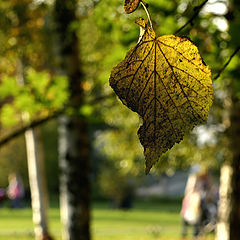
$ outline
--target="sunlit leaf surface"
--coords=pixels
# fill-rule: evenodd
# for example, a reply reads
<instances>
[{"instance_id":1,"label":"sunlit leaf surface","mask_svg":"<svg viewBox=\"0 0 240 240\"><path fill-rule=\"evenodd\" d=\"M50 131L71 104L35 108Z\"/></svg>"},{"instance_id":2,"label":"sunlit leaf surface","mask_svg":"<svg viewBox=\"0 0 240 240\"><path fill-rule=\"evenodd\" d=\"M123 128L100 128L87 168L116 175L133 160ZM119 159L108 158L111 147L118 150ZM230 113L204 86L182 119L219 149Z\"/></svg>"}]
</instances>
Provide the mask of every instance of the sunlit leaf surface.
<instances>
[{"instance_id":1,"label":"sunlit leaf surface","mask_svg":"<svg viewBox=\"0 0 240 240\"><path fill-rule=\"evenodd\" d=\"M186 38L172 35L167 35L156 38L155 33L150 27L147 27L144 35L139 43L127 53L125 59L116 66L112 71L110 78L110 84L123 103L142 117L143 123L138 132L140 141L144 148L144 153L146 161L146 173L149 172L153 164L157 162L160 156L174 145L182 140L184 135L190 131L193 127L206 121L210 105L212 104L213 92L210 69L203 61L196 46L192 42Z\"/></svg>"}]
</instances>

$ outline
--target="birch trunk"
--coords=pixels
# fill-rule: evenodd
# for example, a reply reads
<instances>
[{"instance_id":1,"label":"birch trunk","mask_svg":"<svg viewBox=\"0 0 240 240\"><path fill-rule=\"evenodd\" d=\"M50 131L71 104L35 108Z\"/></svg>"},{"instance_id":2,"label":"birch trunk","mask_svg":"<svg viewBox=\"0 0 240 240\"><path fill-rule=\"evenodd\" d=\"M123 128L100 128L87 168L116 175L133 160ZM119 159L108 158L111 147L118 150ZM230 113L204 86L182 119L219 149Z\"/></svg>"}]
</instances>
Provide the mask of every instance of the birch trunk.
<instances>
[{"instance_id":1,"label":"birch trunk","mask_svg":"<svg viewBox=\"0 0 240 240\"><path fill-rule=\"evenodd\" d=\"M238 82L237 76L233 74L231 83L229 87L231 91L231 101L230 122L230 126L228 130L229 144L230 144L229 149L231 153L231 160L230 162L232 170L231 185L231 191L229 203L230 204L229 225L229 234L228 236L230 240L240 240L240 102L238 94L239 90L237 87L237 80ZM239 0L233 0L229 2L229 9L238 9L239 5ZM235 18L234 20L229 22L230 27L235 24L236 20Z\"/></svg>"},{"instance_id":2,"label":"birch trunk","mask_svg":"<svg viewBox=\"0 0 240 240\"><path fill-rule=\"evenodd\" d=\"M231 203L230 202L231 189L232 171L232 167L229 165L224 165L221 169L220 178L220 182L219 197L220 197L218 209L218 221L216 231L216 235L215 239L218 240L229 240L230 238L229 230L230 212Z\"/></svg>"},{"instance_id":3,"label":"birch trunk","mask_svg":"<svg viewBox=\"0 0 240 240\"><path fill-rule=\"evenodd\" d=\"M90 188L89 177L90 171L89 167L90 157L90 148L88 136L88 125L84 117L79 115L79 109L84 103L83 76L81 66L78 35L77 33L78 29L72 27L72 23L80 21L76 15L79 0L56 0L55 5L55 13L57 29L59 37L60 58L62 59L61 70L68 76L69 82L69 91L70 95L69 102L72 113L61 117L59 121L59 163L61 172L60 179L60 197L61 217L64 229L64 239L69 240L90 240Z\"/></svg>"},{"instance_id":4,"label":"birch trunk","mask_svg":"<svg viewBox=\"0 0 240 240\"><path fill-rule=\"evenodd\" d=\"M89 206L90 202L89 193L90 186L89 185L89 164L88 157L89 153L88 140L85 136L88 136L87 131L87 127L85 123L79 119L74 120L69 117L65 116L60 118L59 135L59 162L61 171L60 184L60 195L61 219L64 227L63 230L63 239L70 240L90 240L90 234L89 224L90 218L90 211Z\"/></svg>"},{"instance_id":5,"label":"birch trunk","mask_svg":"<svg viewBox=\"0 0 240 240\"><path fill-rule=\"evenodd\" d=\"M48 233L47 210L47 202L46 195L44 189L42 177L41 172L40 160L38 154L37 155L36 137L33 129L30 129L25 132L26 147L27 151L28 168L30 188L31 192L32 214L34 226L35 238L39 240L43 240L51 239Z\"/></svg>"},{"instance_id":6,"label":"birch trunk","mask_svg":"<svg viewBox=\"0 0 240 240\"><path fill-rule=\"evenodd\" d=\"M35 134L35 130L30 129L25 132L25 138L27 155L28 169L30 189L31 195L32 213L33 221L34 225L35 239L40 240L51 240L52 238L48 232L47 209L47 204L48 200L47 195L47 190L46 183L44 177L45 177L44 172L44 166L43 151L40 146L40 144L37 145L36 135ZM19 85L24 85L23 66L20 60L17 65L17 81ZM23 121L27 122L29 121L29 117L27 113L23 113L22 116Z\"/></svg>"},{"instance_id":7,"label":"birch trunk","mask_svg":"<svg viewBox=\"0 0 240 240\"><path fill-rule=\"evenodd\" d=\"M238 99L232 96L232 101L230 115L230 126L228 130L229 145L229 149L231 153L231 156L229 156L228 165L222 167L221 173L220 184L220 193L219 212L219 216L217 228L216 239L219 240L240 240L240 146L239 148L240 140L240 103Z\"/></svg>"}]
</instances>

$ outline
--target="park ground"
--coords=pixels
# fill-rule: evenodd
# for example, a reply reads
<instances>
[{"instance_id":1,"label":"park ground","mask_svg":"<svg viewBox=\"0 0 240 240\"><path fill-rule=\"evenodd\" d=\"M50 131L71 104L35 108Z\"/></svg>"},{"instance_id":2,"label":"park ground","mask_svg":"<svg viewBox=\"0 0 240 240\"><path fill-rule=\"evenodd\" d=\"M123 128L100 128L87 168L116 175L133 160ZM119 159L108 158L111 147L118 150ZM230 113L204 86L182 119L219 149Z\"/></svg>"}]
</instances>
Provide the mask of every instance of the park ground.
<instances>
[{"instance_id":1,"label":"park ground","mask_svg":"<svg viewBox=\"0 0 240 240\"><path fill-rule=\"evenodd\" d=\"M179 214L181 206L181 200L163 199L146 200L135 201L131 210L124 210L112 209L108 201L100 201L92 203L92 239L95 240L175 240L180 239L181 225L181 219ZM26 206L24 209L10 209L4 205L0 210L0 240L34 240L31 208ZM61 228L58 204L51 204L49 215L49 220L50 230L55 240L61 240ZM205 240L213 240L214 236L211 234L202 238ZM191 239L191 229L189 229L189 239Z\"/></svg>"}]
</instances>

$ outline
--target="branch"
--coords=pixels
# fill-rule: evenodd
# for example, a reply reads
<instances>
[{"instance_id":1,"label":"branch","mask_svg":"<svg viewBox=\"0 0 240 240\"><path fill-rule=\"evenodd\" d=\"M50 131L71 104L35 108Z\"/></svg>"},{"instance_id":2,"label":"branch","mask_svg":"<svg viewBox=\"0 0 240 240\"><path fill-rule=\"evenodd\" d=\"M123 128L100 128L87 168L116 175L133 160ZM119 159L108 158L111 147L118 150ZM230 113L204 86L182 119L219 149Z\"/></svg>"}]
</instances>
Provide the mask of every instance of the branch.
<instances>
[{"instance_id":1,"label":"branch","mask_svg":"<svg viewBox=\"0 0 240 240\"><path fill-rule=\"evenodd\" d=\"M50 120L54 119L61 115L63 113L64 113L68 106L67 106L62 109L58 111L57 111L51 115L41 119L35 120L24 126L14 131L1 139L0 140L0 148L4 145L8 143L10 141L24 133L28 130L32 128L34 128L43 124ZM92 100L89 104L95 105L96 104L103 100L114 97L114 94L110 94L106 95L100 96Z\"/></svg>"},{"instance_id":2,"label":"branch","mask_svg":"<svg viewBox=\"0 0 240 240\"><path fill-rule=\"evenodd\" d=\"M192 17L181 27L176 31L175 30L175 34L177 34L185 28L188 24L192 24L193 20L199 15L199 13L204 6L208 1L209 0L204 0L200 5L195 7L194 9L194 13Z\"/></svg>"},{"instance_id":3,"label":"branch","mask_svg":"<svg viewBox=\"0 0 240 240\"><path fill-rule=\"evenodd\" d=\"M238 53L240 49L240 45L239 45L232 54L229 58L228 60L224 65L219 71L218 73L214 78L214 80L218 79L222 73L229 64L234 56Z\"/></svg>"},{"instance_id":4,"label":"branch","mask_svg":"<svg viewBox=\"0 0 240 240\"><path fill-rule=\"evenodd\" d=\"M26 131L32 128L34 128L48 121L57 117L65 111L62 109L58 111L57 111L53 114L44 118L39 119L32 122L14 131L1 139L0 140L0 148L7 143L17 137L24 133Z\"/></svg>"}]
</instances>

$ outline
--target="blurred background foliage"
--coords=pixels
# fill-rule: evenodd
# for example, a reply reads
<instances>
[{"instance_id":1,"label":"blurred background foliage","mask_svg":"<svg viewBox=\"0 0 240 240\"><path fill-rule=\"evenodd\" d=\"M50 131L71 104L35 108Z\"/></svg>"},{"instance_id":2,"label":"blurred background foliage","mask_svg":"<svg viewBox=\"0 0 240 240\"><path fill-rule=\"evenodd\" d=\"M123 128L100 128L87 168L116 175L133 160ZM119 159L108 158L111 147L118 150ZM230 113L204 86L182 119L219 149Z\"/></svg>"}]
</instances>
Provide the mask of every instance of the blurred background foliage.
<instances>
[{"instance_id":1,"label":"blurred background foliage","mask_svg":"<svg viewBox=\"0 0 240 240\"><path fill-rule=\"evenodd\" d=\"M117 63L123 59L127 51L137 42L139 34L139 28L134 22L137 17L146 17L145 13L141 7L131 15L124 14L123 1L104 0L80 0L78 9L79 21L72 23L72 29L77 29L80 43L80 53L84 78L83 88L86 96L86 104L79 109L79 114L83 115L89 121L92 144L92 170L93 198L107 197L114 199L117 205L128 190L137 187L144 179L144 162L143 151L137 136L137 130L141 121L136 114L127 109L114 95L108 83L111 70ZM0 122L1 137L24 125L21 113L28 113L31 121L48 116L66 106L68 98L67 78L59 72L59 60L57 55L58 43L55 37L55 27L53 19L53 9L52 1L28 0L21 1L13 0L0 1ZM230 97L233 91L240 97L240 82L231 79L238 79L239 73L239 56L236 55L221 76L214 82L215 94L214 104L211 109L208 123L197 128L179 144L175 145L172 150L165 154L151 172L152 176L159 176L162 172L171 173L179 169L187 170L193 163L199 163L218 171L222 163L229 157L228 140L225 134L226 130L229 126L229 110L231 103ZM220 1L219 13L210 6L218 3L212 0L202 8L198 16L177 35L187 36L197 45L204 60L211 67L213 78L238 45L239 39L240 12L233 5L234 1ZM154 29L158 35L173 34L187 21L191 18L202 1L196 0L148 0L149 9L153 22ZM16 171L21 174L27 187L28 183L26 163L26 156L23 137L19 137L0 149L0 187L5 187L7 183L7 177L10 172ZM57 120L53 120L39 127L45 154L45 163L47 179L49 190L52 194L58 194ZM19 74L25 81L24 85L18 85Z\"/></svg>"}]
</instances>

